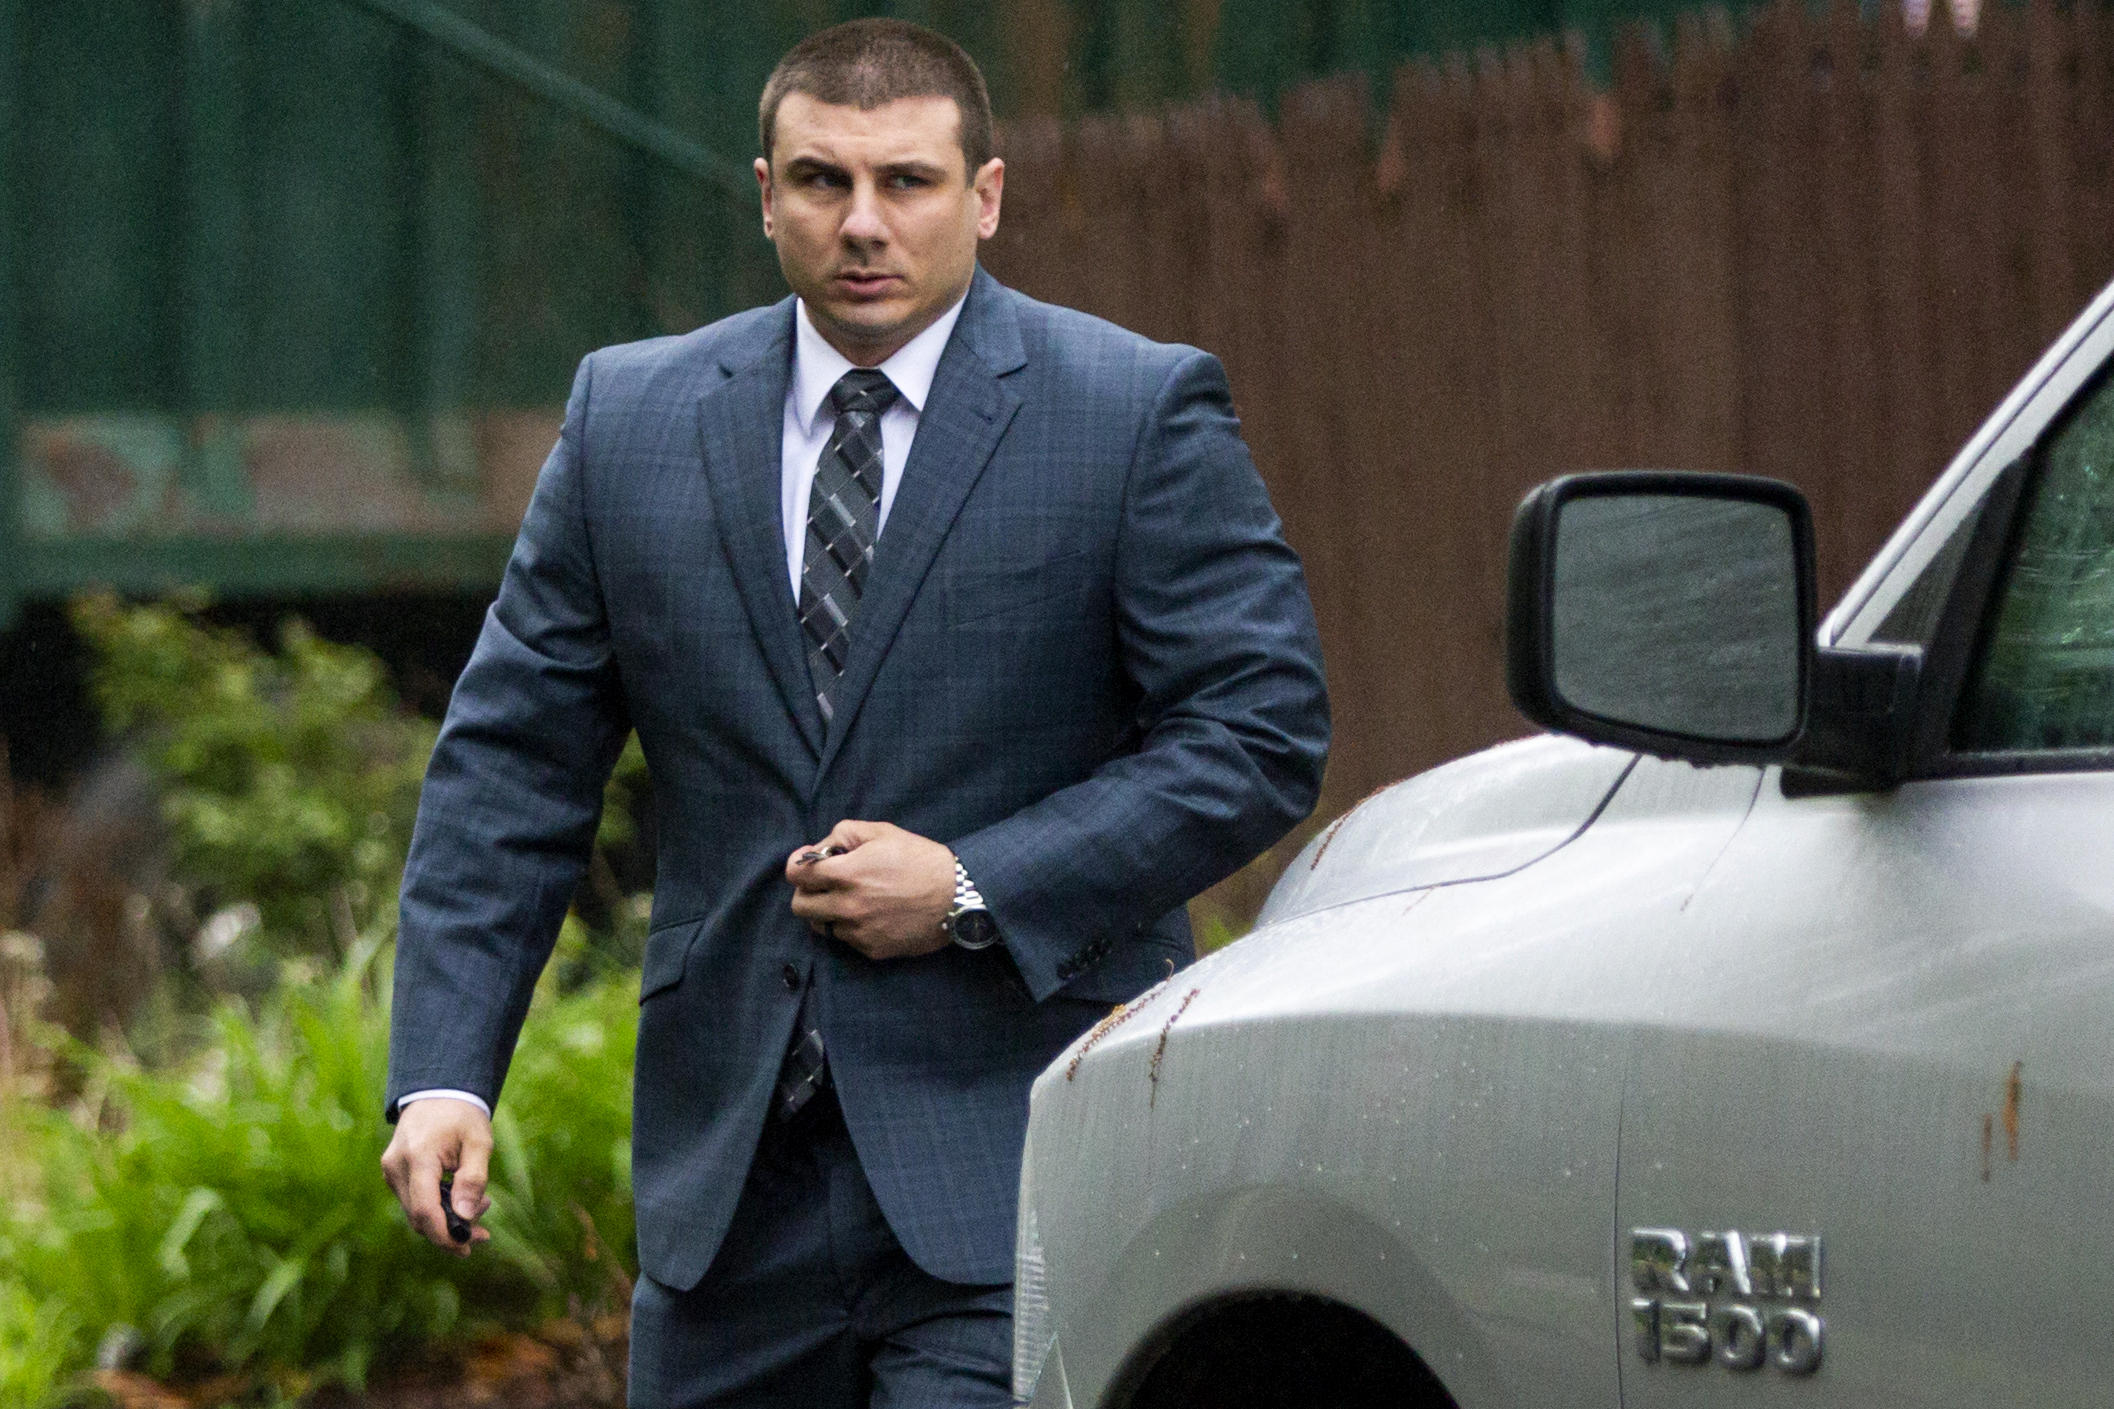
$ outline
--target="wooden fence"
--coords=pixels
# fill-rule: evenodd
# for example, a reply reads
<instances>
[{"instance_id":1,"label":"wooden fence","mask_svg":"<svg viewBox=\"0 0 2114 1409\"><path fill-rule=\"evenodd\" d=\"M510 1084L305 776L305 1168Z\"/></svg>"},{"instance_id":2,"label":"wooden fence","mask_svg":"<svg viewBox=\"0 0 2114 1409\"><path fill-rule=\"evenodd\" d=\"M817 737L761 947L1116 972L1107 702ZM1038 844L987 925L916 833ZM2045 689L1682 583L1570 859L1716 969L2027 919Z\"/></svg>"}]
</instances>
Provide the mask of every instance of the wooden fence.
<instances>
[{"instance_id":1,"label":"wooden fence","mask_svg":"<svg viewBox=\"0 0 2114 1409\"><path fill-rule=\"evenodd\" d=\"M1382 125L1354 81L1295 89L1273 128L1252 106L1217 101L1143 117L1021 122L1008 133L1005 222L986 263L1019 288L1219 353L1228 366L1247 436L1309 573L1324 636L1338 731L1319 821L1384 783L1527 729L1504 697L1500 664L1503 544L1512 506L1536 481L1571 468L1645 466L1766 473L1800 484L1815 501L1824 600L1832 600L1977 424L2114 269L2114 21L2098 2L1989 7L1970 37L1937 5L1927 35L1909 35L1894 5L1872 20L1785 5L1758 13L1736 41L1721 18L1684 21L1667 56L1635 36L1619 52L1611 91L1594 92L1573 55L1546 44L1400 74ZM1212 898L1223 913L1249 912L1289 852L1283 848Z\"/></svg>"}]
</instances>

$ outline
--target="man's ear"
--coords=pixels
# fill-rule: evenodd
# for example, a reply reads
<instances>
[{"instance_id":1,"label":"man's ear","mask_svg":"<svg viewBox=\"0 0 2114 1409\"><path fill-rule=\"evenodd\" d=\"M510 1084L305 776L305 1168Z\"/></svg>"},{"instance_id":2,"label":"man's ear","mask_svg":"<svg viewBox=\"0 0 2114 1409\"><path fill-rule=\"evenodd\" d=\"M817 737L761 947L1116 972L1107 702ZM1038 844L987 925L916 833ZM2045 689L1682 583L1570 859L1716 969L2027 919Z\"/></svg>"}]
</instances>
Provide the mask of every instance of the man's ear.
<instances>
[{"instance_id":1,"label":"man's ear","mask_svg":"<svg viewBox=\"0 0 2114 1409\"><path fill-rule=\"evenodd\" d=\"M754 160L753 167L759 185L762 213L763 230L767 239L773 238L773 223L772 200L773 189L770 165L767 159L759 157Z\"/></svg>"},{"instance_id":2,"label":"man's ear","mask_svg":"<svg viewBox=\"0 0 2114 1409\"><path fill-rule=\"evenodd\" d=\"M984 241L994 237L999 225L1005 169L1003 160L995 157L986 162L976 173L972 185L979 203L978 237Z\"/></svg>"}]
</instances>

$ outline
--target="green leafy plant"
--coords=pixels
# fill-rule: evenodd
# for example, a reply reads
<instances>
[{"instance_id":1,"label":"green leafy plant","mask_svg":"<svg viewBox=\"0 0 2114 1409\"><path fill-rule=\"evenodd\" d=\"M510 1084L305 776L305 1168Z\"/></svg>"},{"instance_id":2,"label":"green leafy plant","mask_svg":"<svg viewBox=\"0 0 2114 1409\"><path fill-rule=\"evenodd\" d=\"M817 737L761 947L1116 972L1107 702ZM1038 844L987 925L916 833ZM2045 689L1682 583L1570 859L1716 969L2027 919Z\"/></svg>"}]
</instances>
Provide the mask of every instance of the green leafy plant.
<instances>
[{"instance_id":1,"label":"green leafy plant","mask_svg":"<svg viewBox=\"0 0 2114 1409\"><path fill-rule=\"evenodd\" d=\"M0 1409L42 1409L54 1396L61 1379L81 1352L85 1334L69 1308L56 1302L37 1300L25 1286L0 1280Z\"/></svg>"},{"instance_id":2,"label":"green leafy plant","mask_svg":"<svg viewBox=\"0 0 2114 1409\"><path fill-rule=\"evenodd\" d=\"M95 649L91 685L107 726L128 738L157 778L173 851L172 874L187 898L183 929L197 926L209 952L254 935L267 953L341 958L361 933L391 922L435 725L399 707L381 661L360 647L325 642L296 617L281 625L278 652L266 652L245 632L208 623L197 599L128 605L107 594L76 599L71 619ZM651 870L634 813L651 794L644 757L635 735L628 740L604 793L604 810L588 873L589 947L564 973L567 985L640 961L644 911L624 879L643 887Z\"/></svg>"},{"instance_id":3,"label":"green leafy plant","mask_svg":"<svg viewBox=\"0 0 2114 1409\"><path fill-rule=\"evenodd\" d=\"M263 980L235 998L194 986L191 1000L158 1008L177 1039L94 1048L39 1026L36 1039L71 1062L81 1096L61 1111L0 1089L0 1409L39 1409L67 1398L101 1345L136 1342L142 1370L192 1388L194 1403L240 1396L291 1399L330 1382L361 1386L378 1367L449 1358L488 1333L609 1314L627 1304L635 1259L629 1166L630 1084L636 1025L636 971L623 961L642 941L649 901L621 883L642 870L633 813L650 786L634 739L611 784L588 892L598 925L570 918L536 997L496 1120L489 1244L459 1261L412 1235L379 1173L389 1008L382 988L397 885L435 728L397 708L379 661L287 623L276 654L199 616L196 603L125 606L106 596L76 602L73 617L98 654L92 680L98 704L156 775L194 952L248 942Z\"/></svg>"},{"instance_id":4,"label":"green leafy plant","mask_svg":"<svg viewBox=\"0 0 2114 1409\"><path fill-rule=\"evenodd\" d=\"M231 1000L212 1015L209 1039L181 1069L146 1071L106 1055L81 1054L93 1072L89 1098L71 1114L20 1108L42 1177L34 1198L18 1199L0 1241L0 1391L26 1407L86 1360L94 1341L118 1325L137 1328L150 1374L186 1382L217 1375L293 1397L326 1382L362 1385L376 1364L414 1359L495 1329L526 1329L561 1314L622 1303L633 1263L628 1156L630 1067L635 1038L635 980L604 979L563 997L547 984L533 1009L496 1124L491 1245L460 1261L426 1245L410 1231L378 1172L387 1132L378 1119L386 1064L387 1006L371 992L376 947L369 941L328 978L284 984L257 1015Z\"/></svg>"},{"instance_id":5,"label":"green leafy plant","mask_svg":"<svg viewBox=\"0 0 2114 1409\"><path fill-rule=\"evenodd\" d=\"M296 618L282 627L279 653L265 653L243 632L202 623L193 603L124 605L106 594L75 601L72 620L96 650L91 686L107 724L131 736L162 784L176 879L198 889L207 908L245 902L256 906L263 932L308 953L342 952L369 923L392 910L434 727L398 708L380 661L364 650L323 641Z\"/></svg>"}]
</instances>

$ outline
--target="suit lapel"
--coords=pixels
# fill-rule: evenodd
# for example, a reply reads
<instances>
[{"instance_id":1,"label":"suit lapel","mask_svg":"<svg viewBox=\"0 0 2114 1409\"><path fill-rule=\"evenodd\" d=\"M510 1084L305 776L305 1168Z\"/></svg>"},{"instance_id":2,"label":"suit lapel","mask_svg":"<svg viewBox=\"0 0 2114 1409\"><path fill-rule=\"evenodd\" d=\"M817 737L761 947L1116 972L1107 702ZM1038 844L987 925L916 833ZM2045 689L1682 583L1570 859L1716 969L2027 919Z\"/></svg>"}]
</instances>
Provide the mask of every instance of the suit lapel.
<instances>
[{"instance_id":1,"label":"suit lapel","mask_svg":"<svg viewBox=\"0 0 2114 1409\"><path fill-rule=\"evenodd\" d=\"M939 363L889 517L876 546L873 572L854 627L851 656L833 694L835 719L827 733L818 769L818 780L836 756L921 585L962 506L1021 403L1002 378L1025 363L1017 321L1002 286L979 268L955 331Z\"/></svg>"},{"instance_id":2,"label":"suit lapel","mask_svg":"<svg viewBox=\"0 0 2114 1409\"><path fill-rule=\"evenodd\" d=\"M790 298L777 308L770 336L753 359L736 354L721 365L726 378L701 396L697 410L698 443L724 550L761 651L787 707L811 753L822 747L823 724L812 690L797 615L787 575L781 500L783 417L790 367L793 307Z\"/></svg>"}]
</instances>

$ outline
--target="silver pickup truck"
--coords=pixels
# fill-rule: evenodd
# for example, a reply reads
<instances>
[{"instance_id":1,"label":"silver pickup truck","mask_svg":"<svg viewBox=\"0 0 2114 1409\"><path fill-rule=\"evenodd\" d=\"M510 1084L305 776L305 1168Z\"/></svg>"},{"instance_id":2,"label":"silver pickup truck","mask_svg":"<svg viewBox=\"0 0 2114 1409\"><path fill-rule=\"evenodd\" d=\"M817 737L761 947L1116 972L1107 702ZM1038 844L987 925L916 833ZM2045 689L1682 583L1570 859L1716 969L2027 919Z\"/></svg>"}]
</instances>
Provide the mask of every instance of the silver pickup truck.
<instances>
[{"instance_id":1,"label":"silver pickup truck","mask_svg":"<svg viewBox=\"0 0 2114 1409\"><path fill-rule=\"evenodd\" d=\"M1512 542L1507 664L1514 700L1552 733L1487 751L1393 786L1333 823L1291 864L1252 933L1109 1016L1036 1083L1020 1202L1015 1398L1038 1409L1507 1409L1606 1406L2114 1406L2114 373L2114 288L2072 326L1962 452L1831 614L1816 627L1809 514L1788 486L1732 476L1611 473L1554 480L1521 505Z\"/></svg>"}]
</instances>

